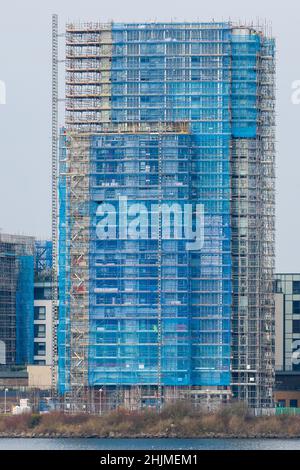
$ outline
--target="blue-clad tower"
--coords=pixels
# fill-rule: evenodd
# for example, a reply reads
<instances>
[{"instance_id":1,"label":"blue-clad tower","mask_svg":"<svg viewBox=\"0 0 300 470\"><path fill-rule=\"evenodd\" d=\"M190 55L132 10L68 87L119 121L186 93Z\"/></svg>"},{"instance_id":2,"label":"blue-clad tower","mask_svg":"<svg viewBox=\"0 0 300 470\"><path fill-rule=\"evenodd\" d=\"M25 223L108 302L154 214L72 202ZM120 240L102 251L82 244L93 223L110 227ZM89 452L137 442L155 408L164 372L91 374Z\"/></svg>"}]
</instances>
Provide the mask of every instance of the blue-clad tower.
<instances>
[{"instance_id":1,"label":"blue-clad tower","mask_svg":"<svg viewBox=\"0 0 300 470\"><path fill-rule=\"evenodd\" d=\"M60 392L73 397L73 404L78 410L86 406L86 390L99 390L116 403L120 398L127 403L160 404L171 397L192 396L196 400L209 393L222 399L232 394L256 408L272 406L273 360L273 296L272 292L274 212L274 42L257 28L212 22L208 23L109 23L68 24L66 28L66 123L61 132L58 187L59 199L59 288L58 383Z\"/></svg>"}]
</instances>

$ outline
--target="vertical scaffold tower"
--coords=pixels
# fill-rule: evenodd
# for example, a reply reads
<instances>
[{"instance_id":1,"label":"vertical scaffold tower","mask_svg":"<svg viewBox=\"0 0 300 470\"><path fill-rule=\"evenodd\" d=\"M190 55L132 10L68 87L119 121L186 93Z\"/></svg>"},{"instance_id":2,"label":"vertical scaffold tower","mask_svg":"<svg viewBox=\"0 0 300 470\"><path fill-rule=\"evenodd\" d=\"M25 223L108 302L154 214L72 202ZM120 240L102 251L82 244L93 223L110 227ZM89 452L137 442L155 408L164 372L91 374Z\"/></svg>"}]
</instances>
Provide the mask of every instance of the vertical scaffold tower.
<instances>
[{"instance_id":1,"label":"vertical scaffold tower","mask_svg":"<svg viewBox=\"0 0 300 470\"><path fill-rule=\"evenodd\" d=\"M51 369L52 385L53 392L56 390L57 382L57 331L58 309L58 273L57 269L58 263L58 178L57 174L58 168L58 15L54 14L52 17L52 330L53 334L52 349L52 365Z\"/></svg>"}]
</instances>

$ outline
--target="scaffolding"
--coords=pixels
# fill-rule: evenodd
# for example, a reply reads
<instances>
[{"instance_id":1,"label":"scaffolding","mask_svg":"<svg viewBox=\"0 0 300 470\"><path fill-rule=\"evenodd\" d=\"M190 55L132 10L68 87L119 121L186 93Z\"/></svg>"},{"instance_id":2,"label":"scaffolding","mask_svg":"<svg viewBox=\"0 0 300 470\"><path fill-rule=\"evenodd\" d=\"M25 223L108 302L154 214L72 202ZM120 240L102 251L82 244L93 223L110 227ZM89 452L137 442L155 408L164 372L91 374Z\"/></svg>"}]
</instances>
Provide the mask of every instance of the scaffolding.
<instances>
[{"instance_id":1,"label":"scaffolding","mask_svg":"<svg viewBox=\"0 0 300 470\"><path fill-rule=\"evenodd\" d=\"M56 217L59 221L59 387L73 410L85 410L97 390L106 390L112 402L154 402L158 407L172 396L191 396L201 401L210 394L228 397L231 382L235 395L255 407L271 406L273 302L271 282L273 255L274 90L274 44L260 29L237 27L229 23L185 23L113 24L90 23L66 25L66 127L61 131L58 181L59 207ZM114 204L120 196L145 204L182 203L205 204L205 244L201 251L186 251L184 240L163 240L161 217L156 240L98 240L97 235L97 207L104 202Z\"/></svg>"},{"instance_id":2,"label":"scaffolding","mask_svg":"<svg viewBox=\"0 0 300 470\"><path fill-rule=\"evenodd\" d=\"M1 273L0 284L0 330L1 358L0 365L7 366L12 366L18 364L25 364L33 362L33 310L34 274L34 239L31 237L12 235L0 233L0 268Z\"/></svg>"},{"instance_id":3,"label":"scaffolding","mask_svg":"<svg viewBox=\"0 0 300 470\"><path fill-rule=\"evenodd\" d=\"M44 281L52 281L52 241L48 240L37 240L35 243L35 260L34 265L35 281L43 282Z\"/></svg>"},{"instance_id":4,"label":"scaffolding","mask_svg":"<svg viewBox=\"0 0 300 470\"><path fill-rule=\"evenodd\" d=\"M232 327L232 386L235 396L246 402L253 408L264 408L273 406L272 392L274 380L274 300L272 287L274 263L274 163L275 145L274 126L275 107L274 84L274 41L245 29L238 29L233 37L232 54L232 106L233 130L231 172L232 184L232 215L231 219L232 231L233 286Z\"/></svg>"},{"instance_id":5,"label":"scaffolding","mask_svg":"<svg viewBox=\"0 0 300 470\"><path fill-rule=\"evenodd\" d=\"M52 179L52 185L51 189L52 193L51 218L52 252L52 333L53 337L52 346L52 354L51 377L53 394L55 395L57 387L57 377L58 353L57 349L58 345L57 331L58 317L58 229L58 186L59 182L58 175L58 36L58 14L52 15L52 121L51 144L51 157Z\"/></svg>"}]
</instances>

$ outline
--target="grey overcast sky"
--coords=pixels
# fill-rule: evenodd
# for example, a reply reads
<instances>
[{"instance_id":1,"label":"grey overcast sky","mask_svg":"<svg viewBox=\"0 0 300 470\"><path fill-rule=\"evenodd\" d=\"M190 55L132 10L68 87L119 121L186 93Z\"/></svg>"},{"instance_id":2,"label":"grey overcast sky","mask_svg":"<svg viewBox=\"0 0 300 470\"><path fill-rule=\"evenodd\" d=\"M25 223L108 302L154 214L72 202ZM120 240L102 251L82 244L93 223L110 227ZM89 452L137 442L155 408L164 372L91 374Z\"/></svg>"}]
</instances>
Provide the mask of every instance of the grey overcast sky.
<instances>
[{"instance_id":1,"label":"grey overcast sky","mask_svg":"<svg viewBox=\"0 0 300 470\"><path fill-rule=\"evenodd\" d=\"M300 79L300 2L296 0L287 0L280 2L268 0L208 0L111 0L107 1L87 0L44 0L8 1L0 0L0 79L6 83L7 95L7 105L0 105L0 226L2 231L34 235L43 238L50 237L51 209L51 52L51 13L58 13L61 29L67 20L134 21L178 21L237 20L249 22L258 18L272 23L272 29L277 41L277 149L276 270L284 272L300 272L300 159L299 150L300 128L300 105L293 105L291 99L293 81Z\"/></svg>"}]
</instances>

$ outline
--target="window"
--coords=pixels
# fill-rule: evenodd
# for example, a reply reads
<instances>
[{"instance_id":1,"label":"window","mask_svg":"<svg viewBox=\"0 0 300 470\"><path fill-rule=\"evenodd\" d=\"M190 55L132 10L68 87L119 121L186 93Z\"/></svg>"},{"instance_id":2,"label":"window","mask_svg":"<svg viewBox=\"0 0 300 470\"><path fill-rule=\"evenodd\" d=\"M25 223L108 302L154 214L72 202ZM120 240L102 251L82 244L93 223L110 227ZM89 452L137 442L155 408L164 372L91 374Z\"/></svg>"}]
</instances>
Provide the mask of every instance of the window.
<instances>
[{"instance_id":1,"label":"window","mask_svg":"<svg viewBox=\"0 0 300 470\"><path fill-rule=\"evenodd\" d=\"M278 407L283 408L286 406L286 400L280 399L282 400L278 400Z\"/></svg>"},{"instance_id":2,"label":"window","mask_svg":"<svg viewBox=\"0 0 300 470\"><path fill-rule=\"evenodd\" d=\"M300 294L300 281L293 281L293 294Z\"/></svg>"},{"instance_id":3,"label":"window","mask_svg":"<svg viewBox=\"0 0 300 470\"><path fill-rule=\"evenodd\" d=\"M34 320L45 320L46 316L46 307L44 306L35 306L34 309Z\"/></svg>"},{"instance_id":4,"label":"window","mask_svg":"<svg viewBox=\"0 0 300 470\"><path fill-rule=\"evenodd\" d=\"M275 281L275 292L277 293L281 293L283 292L282 285L282 281L278 279L276 280Z\"/></svg>"},{"instance_id":5,"label":"window","mask_svg":"<svg viewBox=\"0 0 300 470\"><path fill-rule=\"evenodd\" d=\"M37 356L45 356L46 352L46 345L43 341L43 343L39 343L38 342L34 343L34 355Z\"/></svg>"},{"instance_id":6,"label":"window","mask_svg":"<svg viewBox=\"0 0 300 470\"><path fill-rule=\"evenodd\" d=\"M300 320L293 320L293 333L300 333Z\"/></svg>"},{"instance_id":7,"label":"window","mask_svg":"<svg viewBox=\"0 0 300 470\"><path fill-rule=\"evenodd\" d=\"M34 337L37 338L45 338L46 334L46 325L44 324L38 324L34 325Z\"/></svg>"},{"instance_id":8,"label":"window","mask_svg":"<svg viewBox=\"0 0 300 470\"><path fill-rule=\"evenodd\" d=\"M300 314L300 301L293 301L293 314Z\"/></svg>"},{"instance_id":9,"label":"window","mask_svg":"<svg viewBox=\"0 0 300 470\"><path fill-rule=\"evenodd\" d=\"M291 399L290 402L290 407L293 408L297 408L298 406L298 400L296 399Z\"/></svg>"},{"instance_id":10,"label":"window","mask_svg":"<svg viewBox=\"0 0 300 470\"><path fill-rule=\"evenodd\" d=\"M51 300L52 293L51 292L51 288L49 287L35 287L34 290L34 299L39 300Z\"/></svg>"}]
</instances>

